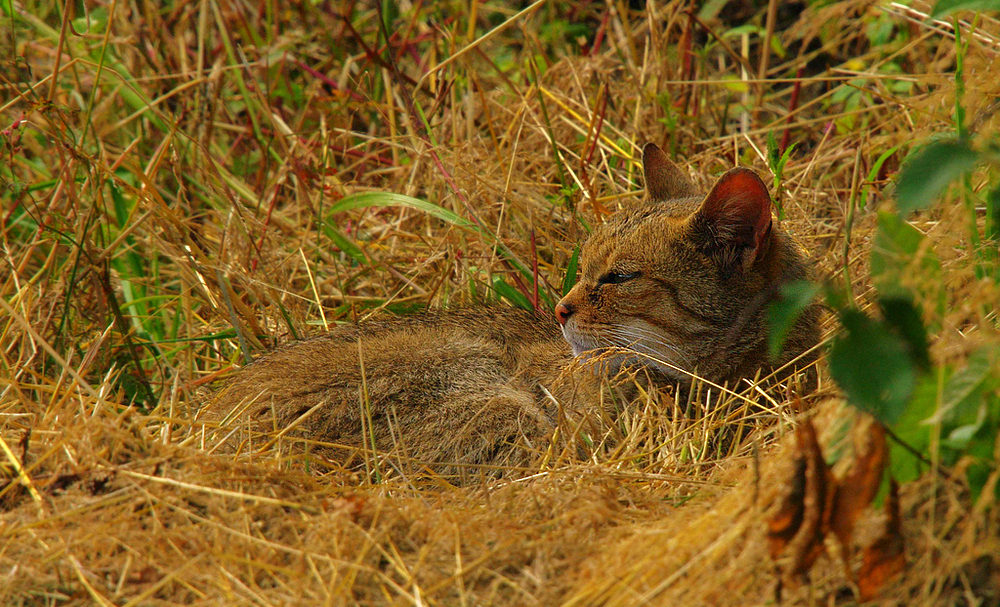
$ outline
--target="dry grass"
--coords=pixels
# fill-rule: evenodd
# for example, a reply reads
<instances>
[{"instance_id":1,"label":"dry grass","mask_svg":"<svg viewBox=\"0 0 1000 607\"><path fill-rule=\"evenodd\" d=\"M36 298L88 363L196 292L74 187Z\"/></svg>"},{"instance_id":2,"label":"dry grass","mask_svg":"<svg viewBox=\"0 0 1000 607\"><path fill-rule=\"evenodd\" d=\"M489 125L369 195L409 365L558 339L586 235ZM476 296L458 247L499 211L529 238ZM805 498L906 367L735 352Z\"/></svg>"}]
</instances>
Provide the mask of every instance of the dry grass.
<instances>
[{"instance_id":1,"label":"dry grass","mask_svg":"<svg viewBox=\"0 0 1000 607\"><path fill-rule=\"evenodd\" d=\"M362 470L289 457L287 448L237 457L213 452L213 430L197 414L242 355L368 315L469 304L493 297L496 280L543 306L559 298L565 268L587 227L640 191L636 147L650 139L679 154L702 184L738 160L768 174L762 155L770 131L797 144L784 176L782 202L787 224L830 276L842 276L845 261L859 302L871 295L866 263L873 219L902 155L914 141L951 128L955 47L946 29L913 19L909 9L849 1L779 14L773 36L788 53L762 61L760 38L726 34L745 19L765 26L764 14L737 2L718 17L694 23L678 3L544 4L488 35L517 10L491 3L402 3L388 51L371 4L347 1L250 4L202 2L86 4L89 11L25 0L0 8L3 237L0 336L0 603L20 605L114 604L745 605L771 603L775 577L764 543L763 512L787 474L788 440L761 451L759 472L749 448L732 458L692 457L690 437L708 426L683 424L652 402L630 415L619 450L588 462L565 458L522 479L455 487L395 479L380 483ZM997 605L997 508L972 502L962 485L930 476L903 489L909 572L885 591L885 604ZM932 347L937 361L962 361L975 343L995 336L996 284L976 276L964 236L968 216L950 199L914 223L933 238L948 279L917 288L944 290L949 302ZM985 20L967 52L965 105L975 129L996 133L997 22ZM396 192L431 202L478 226L470 229L406 206L370 206L330 213L339 199L362 192ZM853 602L837 561L828 558L788 602ZM849 414L823 375L818 412L832 442ZM870 182L867 174L882 151L904 146ZM847 208L853 197L862 203L849 226Z\"/></svg>"}]
</instances>

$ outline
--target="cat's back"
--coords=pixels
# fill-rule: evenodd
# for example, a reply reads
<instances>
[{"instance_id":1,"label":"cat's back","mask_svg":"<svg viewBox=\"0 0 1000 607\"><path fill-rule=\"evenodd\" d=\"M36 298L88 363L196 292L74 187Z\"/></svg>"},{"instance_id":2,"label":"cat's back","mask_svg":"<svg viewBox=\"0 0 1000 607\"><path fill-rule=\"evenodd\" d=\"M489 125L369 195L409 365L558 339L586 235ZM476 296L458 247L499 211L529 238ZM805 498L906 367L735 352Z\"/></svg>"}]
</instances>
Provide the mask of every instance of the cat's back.
<instances>
[{"instance_id":1,"label":"cat's back","mask_svg":"<svg viewBox=\"0 0 1000 607\"><path fill-rule=\"evenodd\" d=\"M454 472L454 467L526 456L513 446L526 443L523 438L545 436L552 418L538 403L539 382L552 380L571 355L554 320L534 312L501 306L487 306L379 319L339 327L312 339L293 342L255 360L238 372L213 405L217 415L242 425L250 434L263 435L292 426L306 440L351 450L373 446L380 452L405 451L407 457L423 463L448 463L437 469Z\"/></svg>"}]
</instances>

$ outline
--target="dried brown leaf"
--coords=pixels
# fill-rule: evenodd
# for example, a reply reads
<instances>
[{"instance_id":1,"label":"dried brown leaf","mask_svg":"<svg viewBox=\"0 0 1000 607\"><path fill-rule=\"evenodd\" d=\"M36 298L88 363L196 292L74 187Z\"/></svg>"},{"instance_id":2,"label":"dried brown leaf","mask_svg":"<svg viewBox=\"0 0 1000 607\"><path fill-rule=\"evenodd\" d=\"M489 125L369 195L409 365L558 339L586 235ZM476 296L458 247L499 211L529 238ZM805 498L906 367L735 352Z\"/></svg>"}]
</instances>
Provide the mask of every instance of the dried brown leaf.
<instances>
[{"instance_id":1,"label":"dried brown leaf","mask_svg":"<svg viewBox=\"0 0 1000 607\"><path fill-rule=\"evenodd\" d=\"M768 538L770 555L776 560L787 549L790 553L789 573L794 577L801 577L808 573L816 559L824 552L823 539L829 527L830 511L836 491L836 481L824 459L811 421L807 420L796 428L796 455L795 466L788 490L779 509L768 521Z\"/></svg>"},{"instance_id":2,"label":"dried brown leaf","mask_svg":"<svg viewBox=\"0 0 1000 607\"><path fill-rule=\"evenodd\" d=\"M859 572L858 581L860 600L865 601L874 598L886 582L905 569L905 545L901 530L901 519L899 509L898 486L895 480L892 480L885 508L888 516L885 531L875 542L865 549L861 568Z\"/></svg>"},{"instance_id":3,"label":"dried brown leaf","mask_svg":"<svg viewBox=\"0 0 1000 607\"><path fill-rule=\"evenodd\" d=\"M854 526L860 515L878 492L883 474L888 458L888 448L886 443L884 427L877 420L871 420L868 431L868 443L865 450L857 449L854 463L849 471L838 483L830 520L831 530L837 538L842 548L846 571L850 578L850 565L852 552L851 539Z\"/></svg>"},{"instance_id":4,"label":"dried brown leaf","mask_svg":"<svg viewBox=\"0 0 1000 607\"><path fill-rule=\"evenodd\" d=\"M776 561L786 549L790 552L789 581L806 576L818 557L825 552L824 538L832 530L842 546L846 575L853 578L850 566L852 532L858 518L877 492L888 457L884 428L874 420L867 431L867 446L859 449L854 463L843 479L838 480L826 463L814 427L810 421L805 421L796 430L796 455L795 468L786 494L779 509L768 521L768 536L769 552Z\"/></svg>"},{"instance_id":5,"label":"dried brown leaf","mask_svg":"<svg viewBox=\"0 0 1000 607\"><path fill-rule=\"evenodd\" d=\"M799 531L788 545L791 556L791 564L789 572L792 576L803 576L807 574L818 557L825 552L823 540L829 527L830 514L836 490L836 480L824 459L817 437L815 429L809 420L797 427L802 453L806 461L805 488L803 503L803 520Z\"/></svg>"},{"instance_id":6,"label":"dried brown leaf","mask_svg":"<svg viewBox=\"0 0 1000 607\"><path fill-rule=\"evenodd\" d=\"M783 498L781 507L768 521L768 537L769 551L773 560L779 558L787 545L798 531L802 523L804 510L804 499L806 483L806 471L807 463L805 457L799 457L795 459L793 475L789 483L790 489Z\"/></svg>"}]
</instances>

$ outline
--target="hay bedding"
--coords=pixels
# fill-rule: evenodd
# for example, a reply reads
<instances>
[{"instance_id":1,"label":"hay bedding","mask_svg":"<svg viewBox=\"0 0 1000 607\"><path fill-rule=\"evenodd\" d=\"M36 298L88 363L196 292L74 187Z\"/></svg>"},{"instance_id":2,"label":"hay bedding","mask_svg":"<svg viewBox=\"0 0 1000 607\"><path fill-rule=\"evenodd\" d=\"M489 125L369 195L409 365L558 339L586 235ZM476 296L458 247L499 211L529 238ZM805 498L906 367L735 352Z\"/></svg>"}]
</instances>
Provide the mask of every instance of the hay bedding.
<instances>
[{"instance_id":1,"label":"hay bedding","mask_svg":"<svg viewBox=\"0 0 1000 607\"><path fill-rule=\"evenodd\" d=\"M136 112L123 89L107 86L88 104L99 63L82 61L96 39L59 38L60 13L44 6L23 12L6 44L21 58L2 110L11 176L37 189L4 196L49 228L11 227L16 207L5 210L0 435L5 446L0 471L0 603L13 605L286 604L544 605L761 604L773 601L774 576L763 538L765 511L787 476L791 448L781 424L762 435L759 473L747 445L738 458L681 457L705 425L674 428L664 416L632 417L633 442L594 461L559 460L531 475L457 489L431 479L376 479L362 467L323 461L299 445L281 443L264 453L225 454L215 449L221 430L199 418L199 409L238 357L235 323L253 350L318 330L317 323L361 317L382 306L457 305L482 297L496 274L514 282L493 241L407 208L363 208L335 218L345 237L363 245L367 263L359 264L316 235L324 204L354 192L386 190L421 197L482 223L521 261L537 258L542 292L555 293L583 225L638 193L633 143L670 140L703 182L739 155L767 173L750 147L785 122L792 85L769 85L750 116L749 140L737 136L739 87L711 84L741 74L733 56L719 46L686 69L678 48L688 19L674 3L634 13L610 4L599 53L579 57L570 40L541 36L543 23L567 18L558 4L491 39L430 81L418 98L429 116L429 134L408 114L400 82L370 60L336 15L295 4L271 17L279 35L265 48L249 32L264 31L265 16L228 4L215 13L185 3L162 13L116 8L110 68L136 78L131 85L157 107ZM792 124L799 150L786 169L786 211L791 229L829 271L843 263L844 200L849 196L856 148L869 155L945 128L954 48L918 25L898 51L918 83L906 98L882 88L852 108L834 99L845 70L882 56L866 46L865 25L906 17L849 1L809 10L777 28L775 35L800 55L773 60L768 74L785 75L811 60L836 78L806 80ZM884 591L884 604L998 604L996 508L973 507L963 487L929 476L902 491L908 573ZM964 261L960 212L948 207L917 224L939 242L955 306L947 317L951 327L986 327L975 304L998 296ZM967 59L969 113L988 108L997 24L987 20ZM824 559L813 572L812 585L785 594L789 604L852 602L836 559ZM872 220L858 216L847 260L860 298L870 294L865 265ZM850 416L827 381L816 400L820 428ZM413 20L406 35L423 36L424 69L455 50ZM523 70L508 68L535 51L554 57L537 93ZM934 355L960 361L971 346L954 330L935 339ZM134 357L160 398L153 408L128 407L128 394L141 394ZM600 143L592 155L587 145L602 83L609 87ZM240 40L247 65L208 44L225 33ZM370 45L376 36L374 12L358 12L352 24ZM118 192L136 205L118 217L106 180L116 170ZM75 150L87 109L99 147ZM131 252L149 260L141 273L108 262ZM685 115L669 133L672 102L683 99ZM402 53L400 70L419 78L412 54ZM650 450L662 436L681 437L670 449ZM59 48L61 86L48 88ZM997 130L992 113L980 112L979 128ZM561 200L560 174L579 191ZM550 134L565 160L561 172L552 157ZM152 344L155 321L172 328ZM134 302L137 288L162 299ZM712 20L705 26L721 33L731 24ZM240 69L252 85L244 90L235 74ZM196 80L183 96L173 87ZM713 39L698 28L696 44ZM269 90L280 103L261 103Z\"/></svg>"}]
</instances>

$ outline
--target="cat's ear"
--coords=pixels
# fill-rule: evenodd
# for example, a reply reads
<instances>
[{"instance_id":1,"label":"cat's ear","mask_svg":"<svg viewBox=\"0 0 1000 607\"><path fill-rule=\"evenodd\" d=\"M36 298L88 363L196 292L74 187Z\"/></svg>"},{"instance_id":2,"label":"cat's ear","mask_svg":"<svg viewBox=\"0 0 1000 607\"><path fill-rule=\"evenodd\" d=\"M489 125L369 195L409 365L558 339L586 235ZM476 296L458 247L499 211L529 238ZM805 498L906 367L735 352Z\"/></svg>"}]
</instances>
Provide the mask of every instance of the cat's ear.
<instances>
[{"instance_id":1,"label":"cat's ear","mask_svg":"<svg viewBox=\"0 0 1000 607\"><path fill-rule=\"evenodd\" d=\"M772 227L771 200L767 187L756 173L746 168L734 168L723 175L716 183L693 216L692 221L703 242L704 247L717 257L722 265L729 266L738 261L747 266L758 258L766 249Z\"/></svg>"},{"instance_id":2,"label":"cat's ear","mask_svg":"<svg viewBox=\"0 0 1000 607\"><path fill-rule=\"evenodd\" d=\"M699 192L697 188L684 173L681 169L676 166L656 144L650 142L643 147L643 167L647 196L650 201L663 201L697 196Z\"/></svg>"}]
</instances>

